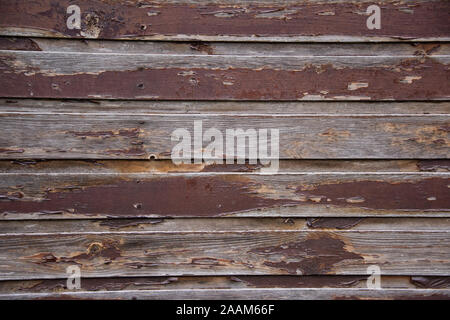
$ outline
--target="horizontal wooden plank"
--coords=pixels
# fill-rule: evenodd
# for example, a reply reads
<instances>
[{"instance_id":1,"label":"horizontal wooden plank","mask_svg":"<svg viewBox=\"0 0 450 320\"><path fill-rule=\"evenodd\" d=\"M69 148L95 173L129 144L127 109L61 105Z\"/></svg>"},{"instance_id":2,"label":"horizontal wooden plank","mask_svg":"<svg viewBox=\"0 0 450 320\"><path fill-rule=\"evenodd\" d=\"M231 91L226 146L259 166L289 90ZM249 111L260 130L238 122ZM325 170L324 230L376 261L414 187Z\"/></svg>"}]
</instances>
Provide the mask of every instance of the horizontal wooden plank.
<instances>
[{"instance_id":1,"label":"horizontal wooden plank","mask_svg":"<svg viewBox=\"0 0 450 320\"><path fill-rule=\"evenodd\" d=\"M197 115L181 115L161 114L155 115L133 114L64 114L4 112L0 115L0 125L5 135L0 136L0 158L5 159L30 158L62 159L170 159L173 147L180 141L172 141L171 136L175 129L184 128L190 133L192 151L201 153L200 146L193 145L194 129L194 121L202 121L203 132L210 128L215 128L220 131L224 141L227 129L279 129L279 155L280 159L417 159L436 159L449 157L449 115L334 115L237 115L219 114ZM248 158L248 149L257 152L257 145L249 146L247 140L247 151L240 146ZM203 143L204 149L212 140ZM224 149L222 154L232 154ZM244 131L237 135L246 136Z\"/></svg>"},{"instance_id":2,"label":"horizontal wooden plank","mask_svg":"<svg viewBox=\"0 0 450 320\"><path fill-rule=\"evenodd\" d=\"M73 100L67 99L61 100L0 98L0 111L9 113L54 114L67 114L125 115L191 114L250 115L319 115L323 116L330 115L421 115L450 115L450 101L421 102L395 102L389 101L383 102L333 101L283 102L275 101L271 102L233 101L144 101L136 100L132 101L126 100Z\"/></svg>"},{"instance_id":3,"label":"horizontal wooden plank","mask_svg":"<svg viewBox=\"0 0 450 320\"><path fill-rule=\"evenodd\" d=\"M173 219L153 218L109 219L75 220L47 220L43 219L38 221L32 220L0 220L0 235L39 234L81 234L119 232L147 233L152 232L220 232L231 231L235 232L272 231L344 230L361 231L446 231L450 229L450 218L384 218L344 217L324 217L320 218L198 218Z\"/></svg>"},{"instance_id":4,"label":"horizontal wooden plank","mask_svg":"<svg viewBox=\"0 0 450 320\"><path fill-rule=\"evenodd\" d=\"M443 172L393 174L389 173L315 173L267 175L263 174L221 173L167 174L100 174L79 172L72 174L56 173L29 174L5 173L0 174L0 212L2 219L20 219L108 217L194 217L239 216L271 217L282 216L290 217L349 216L355 217L368 216L401 216L448 217L450 207L448 193L450 174Z\"/></svg>"},{"instance_id":5,"label":"horizontal wooden plank","mask_svg":"<svg viewBox=\"0 0 450 320\"><path fill-rule=\"evenodd\" d=\"M353 276L246 276L234 276L168 277L131 277L109 278L81 278L81 289L85 292L131 290L175 290L198 289L224 289L283 288L367 288L368 275ZM50 293L57 294L63 292L73 292L74 290L67 289L67 279L39 279L31 280L0 281L0 295L11 294ZM380 281L382 289L450 289L450 277L411 276L381 276Z\"/></svg>"},{"instance_id":6,"label":"horizontal wooden plank","mask_svg":"<svg viewBox=\"0 0 450 320\"><path fill-rule=\"evenodd\" d=\"M77 4L81 10L80 19L80 28L69 29L67 22L73 11L67 13L68 6L74 3L68 0L46 0L35 3L24 0L4 0L0 5L0 35L30 35L46 37L105 38L114 39L191 40L286 41L385 41L449 40L449 1L411 0L399 2L391 0L382 0L375 3L381 8L381 24L379 29L370 30L367 26L369 15L365 12L374 1L354 1L350 0L325 2L321 1L262 1L225 0L202 2L187 0L165 1L120 1L106 2L99 0L78 0Z\"/></svg>"},{"instance_id":7,"label":"horizontal wooden plank","mask_svg":"<svg viewBox=\"0 0 450 320\"><path fill-rule=\"evenodd\" d=\"M401 300L450 300L450 290L444 289L383 289L379 290L369 289L327 289L321 288L319 289L232 289L212 289L196 290L188 289L172 291L173 290L147 290L108 291L86 292L77 292L54 294L43 294L37 293L0 295L0 299L15 300L28 300L32 299L43 300L65 299L69 300L80 299L98 299L96 300L109 299L120 300L125 299L130 300L134 299L173 300L231 300L235 299L244 300L316 300L354 299Z\"/></svg>"},{"instance_id":8,"label":"horizontal wooden plank","mask_svg":"<svg viewBox=\"0 0 450 320\"><path fill-rule=\"evenodd\" d=\"M71 265L80 266L83 277L214 275L281 275L286 274L309 275L366 275L369 265L378 265L383 275L449 276L450 264L450 239L448 231L429 232L395 231L337 231L219 232L174 232L152 233L113 232L102 234L5 235L1 235L0 280L67 278L66 268Z\"/></svg>"},{"instance_id":9,"label":"horizontal wooden plank","mask_svg":"<svg viewBox=\"0 0 450 320\"><path fill-rule=\"evenodd\" d=\"M56 174L61 173L69 174L86 173L116 173L120 174L137 173L153 173L157 174L172 173L192 173L223 172L260 173L262 169L270 166L261 163L253 164L248 163L242 164L208 164L204 162L200 164L175 164L170 160L56 160L34 159L19 159L14 160L0 160L0 173L35 173L39 174L46 173ZM450 159L422 160L313 160L298 159L294 160L280 160L278 173L364 173L372 172L381 173L450 172Z\"/></svg>"},{"instance_id":10,"label":"horizontal wooden plank","mask_svg":"<svg viewBox=\"0 0 450 320\"><path fill-rule=\"evenodd\" d=\"M408 57L419 56L424 57L445 56L450 54L450 44L445 42L364 43L322 43L260 42L213 42L191 41L182 42L156 41L127 41L107 40L35 38L31 37L0 37L0 50L38 51L45 52L101 53L120 54L173 54L195 56L207 55L220 56L247 56L270 57L327 56L331 57L340 56L395 56Z\"/></svg>"},{"instance_id":11,"label":"horizontal wooden plank","mask_svg":"<svg viewBox=\"0 0 450 320\"><path fill-rule=\"evenodd\" d=\"M307 55L295 55L276 52L248 55L233 54L223 55L205 55L179 54L175 51L171 54L61 52L43 51L0 50L0 96L18 98L130 99L156 100L299 100L447 100L450 96L448 83L450 55L400 55L396 53L380 56L327 55L322 57L314 51ZM329 50L334 50L331 44Z\"/></svg>"}]
</instances>

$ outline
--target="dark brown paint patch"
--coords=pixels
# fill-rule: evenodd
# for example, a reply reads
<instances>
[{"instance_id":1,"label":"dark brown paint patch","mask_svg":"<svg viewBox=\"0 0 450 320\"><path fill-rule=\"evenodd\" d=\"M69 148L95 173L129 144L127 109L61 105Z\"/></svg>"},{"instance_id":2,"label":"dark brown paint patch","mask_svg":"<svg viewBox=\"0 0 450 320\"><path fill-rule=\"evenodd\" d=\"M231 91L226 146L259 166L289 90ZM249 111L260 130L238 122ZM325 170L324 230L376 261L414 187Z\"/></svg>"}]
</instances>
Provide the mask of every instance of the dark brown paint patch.
<instances>
[{"instance_id":1,"label":"dark brown paint patch","mask_svg":"<svg viewBox=\"0 0 450 320\"><path fill-rule=\"evenodd\" d=\"M99 222L100 226L105 226L113 230L139 226L144 225L152 225L162 223L164 222L164 219L106 219L108 220L103 220Z\"/></svg>"},{"instance_id":2,"label":"dark brown paint patch","mask_svg":"<svg viewBox=\"0 0 450 320\"><path fill-rule=\"evenodd\" d=\"M253 190L257 185L239 178L227 177L172 177L168 178L157 178L149 180L135 180L131 181L117 180L98 186L74 187L53 192L47 192L45 201L2 201L1 211L11 213L30 213L48 211L62 211L77 214L119 216L146 216L150 215L161 216L213 216L295 204L297 201L265 198L256 194Z\"/></svg>"},{"instance_id":3,"label":"dark brown paint patch","mask_svg":"<svg viewBox=\"0 0 450 320\"><path fill-rule=\"evenodd\" d=\"M317 185L307 190L301 187L297 189L297 193L306 198L314 200L307 202L348 207L357 207L369 209L375 209L390 210L394 209L401 210L447 210L450 208L449 189L448 187L450 179L434 178L419 180L421 181L397 182L392 183L381 181L360 181L323 184Z\"/></svg>"},{"instance_id":4,"label":"dark brown paint patch","mask_svg":"<svg viewBox=\"0 0 450 320\"><path fill-rule=\"evenodd\" d=\"M346 245L343 240L329 233L322 232L308 235L306 239L288 243L277 246L258 248L249 251L252 253L263 255L266 260L263 265L287 271L290 274L314 275L332 272L334 265L340 262L348 260L358 260L365 259L360 255L348 250ZM282 256L279 261L271 261L271 255Z\"/></svg>"},{"instance_id":5,"label":"dark brown paint patch","mask_svg":"<svg viewBox=\"0 0 450 320\"><path fill-rule=\"evenodd\" d=\"M15 38L0 37L0 50L8 50L29 51L42 51L38 44L36 42L29 38Z\"/></svg>"},{"instance_id":6,"label":"dark brown paint patch","mask_svg":"<svg viewBox=\"0 0 450 320\"><path fill-rule=\"evenodd\" d=\"M417 166L418 167L420 171L450 171L450 160L444 159L442 160L426 160L418 161Z\"/></svg>"},{"instance_id":7,"label":"dark brown paint patch","mask_svg":"<svg viewBox=\"0 0 450 320\"><path fill-rule=\"evenodd\" d=\"M363 208L369 210L448 211L450 207L448 193L449 178L432 178L415 181L399 182L371 181L334 182L318 184L311 186L300 180L292 198L273 199L273 195L264 193L264 187L273 188L269 180L266 185L252 180L248 177L226 176L181 176L136 180L131 180L112 178L100 181L73 182L73 184L59 187L49 185L45 192L44 200L31 200L25 189L20 192L14 189L0 194L0 213L13 214L17 213L32 214L66 214L103 215L114 217L144 217L152 216L163 217L190 216L195 217L224 215L287 206L326 206ZM328 218L308 221L311 228L334 228L341 229L350 228L358 223L360 219L346 218Z\"/></svg>"},{"instance_id":8,"label":"dark brown paint patch","mask_svg":"<svg viewBox=\"0 0 450 320\"><path fill-rule=\"evenodd\" d=\"M435 289L440 288L450 288L450 277L428 276L412 276L411 278L411 282L415 285L421 288L431 288Z\"/></svg>"},{"instance_id":9,"label":"dark brown paint patch","mask_svg":"<svg viewBox=\"0 0 450 320\"><path fill-rule=\"evenodd\" d=\"M361 282L365 282L368 276L234 276L229 279L233 281L244 282L248 287L259 288L346 288L357 287Z\"/></svg>"},{"instance_id":10,"label":"dark brown paint patch","mask_svg":"<svg viewBox=\"0 0 450 320\"><path fill-rule=\"evenodd\" d=\"M307 218L307 227L314 229L351 229L365 218Z\"/></svg>"}]
</instances>

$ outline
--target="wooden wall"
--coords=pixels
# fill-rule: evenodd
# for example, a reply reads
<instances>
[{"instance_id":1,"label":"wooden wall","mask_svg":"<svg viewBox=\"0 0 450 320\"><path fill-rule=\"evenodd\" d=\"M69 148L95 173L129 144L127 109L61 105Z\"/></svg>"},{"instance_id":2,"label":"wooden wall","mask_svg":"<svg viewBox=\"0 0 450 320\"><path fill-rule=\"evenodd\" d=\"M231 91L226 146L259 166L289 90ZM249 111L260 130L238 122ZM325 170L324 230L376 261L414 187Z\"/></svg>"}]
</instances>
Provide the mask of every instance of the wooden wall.
<instances>
[{"instance_id":1,"label":"wooden wall","mask_svg":"<svg viewBox=\"0 0 450 320\"><path fill-rule=\"evenodd\" d=\"M0 298L185 299L450 299L450 2L446 0L369 1L269 0L160 1L64 0L1 0L0 11ZM278 173L264 174L262 164L173 164L170 157L172 147L171 134L175 128L193 128L194 120L202 120L204 128L280 129L280 167ZM66 288L67 267L75 264L82 269L81 291ZM366 9L373 3L381 8L381 29L368 30ZM381 271L381 290L367 289L368 267L375 264ZM68 29L68 5L78 5L81 10L81 29Z\"/></svg>"}]
</instances>

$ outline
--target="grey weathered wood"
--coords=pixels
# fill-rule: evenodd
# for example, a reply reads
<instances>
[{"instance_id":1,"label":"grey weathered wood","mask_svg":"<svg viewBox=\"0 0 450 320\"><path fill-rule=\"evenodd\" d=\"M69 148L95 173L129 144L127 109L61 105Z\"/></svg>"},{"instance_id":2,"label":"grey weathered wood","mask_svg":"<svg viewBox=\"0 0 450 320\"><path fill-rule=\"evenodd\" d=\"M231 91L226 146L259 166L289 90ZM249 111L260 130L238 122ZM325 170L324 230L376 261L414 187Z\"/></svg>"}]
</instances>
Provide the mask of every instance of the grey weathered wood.
<instances>
[{"instance_id":1,"label":"grey weathered wood","mask_svg":"<svg viewBox=\"0 0 450 320\"><path fill-rule=\"evenodd\" d=\"M174 219L153 218L116 219L74 220L6 220L0 221L0 235L43 234L51 235L61 233L70 234L81 234L119 232L131 232L135 233L144 232L217 232L234 231L238 232L285 231L331 230L374 231L446 231L450 229L450 218L365 218L361 217L343 218L334 217L330 218L320 218L196 218Z\"/></svg>"},{"instance_id":2,"label":"grey weathered wood","mask_svg":"<svg viewBox=\"0 0 450 320\"><path fill-rule=\"evenodd\" d=\"M365 275L369 265L378 265L383 275L391 275L450 276L450 239L448 231L425 232L399 231L316 231L216 232L169 232L153 233L111 232L107 234L92 234L14 235L1 235L0 279L4 280L65 278L66 268L71 265L79 265L84 277L214 275L281 275L285 274L322 275L326 274L345 275Z\"/></svg>"},{"instance_id":3,"label":"grey weathered wood","mask_svg":"<svg viewBox=\"0 0 450 320\"><path fill-rule=\"evenodd\" d=\"M329 101L323 102L319 101L309 102L263 102L213 101L143 101L137 100L133 101L123 100L68 100L22 99L0 98L0 111L11 113L50 114L70 114L127 115L131 114L138 115L171 114L210 114L233 115L315 115L325 116L330 115L377 115L381 116L396 115L445 115L450 114L450 102L446 101L422 102L387 102Z\"/></svg>"},{"instance_id":4,"label":"grey weathered wood","mask_svg":"<svg viewBox=\"0 0 450 320\"><path fill-rule=\"evenodd\" d=\"M434 43L350 43L308 43L238 42L176 42L154 41L128 41L76 39L63 39L16 37L0 37L0 50L14 50L50 52L99 53L122 54L159 54L233 56L286 57L313 56L373 56L401 56L410 58L420 56L443 56L450 54L450 44L444 42Z\"/></svg>"},{"instance_id":5,"label":"grey weathered wood","mask_svg":"<svg viewBox=\"0 0 450 320\"><path fill-rule=\"evenodd\" d=\"M175 164L170 160L56 160L34 159L23 159L21 160L0 160L0 173L39 173L50 173L54 174L61 173L69 174L86 173L118 173L122 174L129 173L153 173L157 174L172 173L220 172L251 173L257 173L270 165L254 164L208 164L204 163L198 164ZM450 172L450 160L444 159L430 160L308 160L296 159L298 160L280 160L278 173L324 173L328 172L349 173L367 173L371 172L380 173L405 173L428 172Z\"/></svg>"},{"instance_id":6,"label":"grey weathered wood","mask_svg":"<svg viewBox=\"0 0 450 320\"><path fill-rule=\"evenodd\" d=\"M446 115L308 115L301 116L273 115L229 115L219 114L197 115L183 115L161 114L156 115L128 114L63 114L0 112L0 126L9 134L0 136L0 157L4 159L29 158L70 159L146 159L152 156L158 159L170 159L172 148L179 142L170 140L173 131L178 128L184 128L190 132L192 138L194 133L194 121L202 119L203 133L209 128L217 128L225 138L226 129L278 129L280 138L280 159L399 159L431 159L448 158L450 149L450 143L448 129L450 118ZM204 148L209 142L204 142Z\"/></svg>"},{"instance_id":7,"label":"grey weathered wood","mask_svg":"<svg viewBox=\"0 0 450 320\"><path fill-rule=\"evenodd\" d=\"M133 299L176 300L224 300L228 299L251 300L319 300L342 299L366 299L389 300L394 299L398 300L411 299L450 300L450 290L446 289L354 289L337 289L331 288L309 289L286 289L208 289L198 290L194 289L166 290L134 290L112 291L84 292L77 292L53 294L39 293L13 294L0 294L0 299L14 300L45 299L125 299L129 300Z\"/></svg>"}]
</instances>

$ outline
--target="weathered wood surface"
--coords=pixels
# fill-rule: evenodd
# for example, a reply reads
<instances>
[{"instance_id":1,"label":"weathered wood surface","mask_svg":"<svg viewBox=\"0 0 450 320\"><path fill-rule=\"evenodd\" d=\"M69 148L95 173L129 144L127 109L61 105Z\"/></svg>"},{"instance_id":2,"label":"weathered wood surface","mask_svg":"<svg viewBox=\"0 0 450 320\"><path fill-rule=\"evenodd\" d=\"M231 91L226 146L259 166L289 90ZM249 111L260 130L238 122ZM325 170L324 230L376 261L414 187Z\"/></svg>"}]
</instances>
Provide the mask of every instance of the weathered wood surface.
<instances>
[{"instance_id":1,"label":"weathered wood surface","mask_svg":"<svg viewBox=\"0 0 450 320\"><path fill-rule=\"evenodd\" d=\"M439 0L372 1L266 0L182 0L158 1L62 0L24 1L1 0L0 9L0 299L441 299L450 300L450 101L450 1ZM280 129L280 159L278 174L266 174L263 164L175 164L170 160L172 131L181 127L193 132L194 120L203 120L203 130L214 127L225 133L225 129ZM366 8L373 3L381 7L381 30L368 30ZM67 266L81 267L81 291L66 288ZM367 290L368 266L380 266L382 290ZM81 29L69 30L67 7L73 3L81 7Z\"/></svg>"},{"instance_id":2,"label":"weathered wood surface","mask_svg":"<svg viewBox=\"0 0 450 320\"><path fill-rule=\"evenodd\" d=\"M32 220L2 220L0 224L0 235L14 235L18 236L27 234L36 235L48 235L60 233L82 235L116 232L204 232L208 233L219 232L254 232L287 231L337 231L342 230L359 231L388 231L392 232L419 231L423 232L446 231L450 229L450 218L404 218L344 217L296 218L285 217L281 218L230 218L194 218L174 219L150 218L71 220L50 220L42 219L38 221Z\"/></svg>"},{"instance_id":3,"label":"weathered wood surface","mask_svg":"<svg viewBox=\"0 0 450 320\"><path fill-rule=\"evenodd\" d=\"M199 290L193 289L175 290L134 290L112 291L82 292L75 292L55 294L25 293L27 294L12 294L0 295L0 299L19 300L28 300L32 299L41 300L54 300L58 299L69 300L85 299L106 300L132 300L136 299L143 300L149 299L156 300L253 300L334 300L338 299L347 300L371 299L378 300L448 300L450 296L450 290L442 289L383 289L379 290L363 289L329 289L325 288L291 289L271 289L209 289Z\"/></svg>"},{"instance_id":4,"label":"weathered wood surface","mask_svg":"<svg viewBox=\"0 0 450 320\"><path fill-rule=\"evenodd\" d=\"M450 174L446 172L397 173L288 173L277 175L210 172L189 174L183 173L162 174L148 173L119 174L109 173L92 173L88 171L73 173L1 173L0 188L1 199L0 214L3 219L77 218L102 217L198 217L241 216L253 217L276 216L308 217L327 216L402 216L449 217L449 196Z\"/></svg>"},{"instance_id":5,"label":"weathered wood surface","mask_svg":"<svg viewBox=\"0 0 450 320\"><path fill-rule=\"evenodd\" d=\"M450 264L450 238L448 230L435 232L409 231L329 231L207 232L111 232L107 234L87 234L1 235L0 280L67 278L66 268L71 265L79 265L84 277L210 275L281 275L285 274L310 275L367 275L367 266L374 265L380 266L382 274L388 275L449 276Z\"/></svg>"},{"instance_id":6,"label":"weathered wood surface","mask_svg":"<svg viewBox=\"0 0 450 320\"><path fill-rule=\"evenodd\" d=\"M125 54L174 54L196 56L210 55L215 56L252 56L271 57L276 56L290 57L307 56L311 57L316 56L369 56L373 57L380 56L444 56L450 54L450 44L446 42L419 42L387 43L298 43L282 42L278 43L270 42L253 43L249 42L231 42L179 41L175 42L167 41L142 41L138 40L128 41L76 39L59 39L28 37L0 37L0 50L55 52L96 53Z\"/></svg>"},{"instance_id":7,"label":"weathered wood surface","mask_svg":"<svg viewBox=\"0 0 450 320\"><path fill-rule=\"evenodd\" d=\"M145 159L151 158L170 160L172 149L180 141L172 141L171 136L175 129L184 128L194 135L194 121L202 121L203 132L210 128L217 128L225 138L226 129L278 129L280 138L279 155L280 159L424 159L448 158L450 149L449 130L450 119L448 115L291 115L230 115L226 114L186 115L157 114L151 115L127 113L116 114L103 112L94 114L72 113L42 113L38 112L0 112L0 127L9 134L0 136L0 155L2 159L33 158L60 159ZM191 138L191 148L193 152L203 152L196 146ZM257 151L257 145L247 145L250 152ZM212 141L205 141L203 149ZM224 149L224 157L231 152ZM246 132L241 132L240 136L245 136Z\"/></svg>"},{"instance_id":8,"label":"weathered wood surface","mask_svg":"<svg viewBox=\"0 0 450 320\"><path fill-rule=\"evenodd\" d=\"M445 116L450 114L450 101L420 102L397 102L387 101L381 102L337 101L307 101L283 102L275 101L271 102L235 101L161 101L121 100L73 100L69 99L57 100L0 98L0 111L8 113L66 114L131 115L194 114L206 115L213 114L233 116L234 115L314 115L318 116L337 115L368 115L391 116L408 115L440 115Z\"/></svg>"},{"instance_id":9,"label":"weathered wood surface","mask_svg":"<svg viewBox=\"0 0 450 320\"><path fill-rule=\"evenodd\" d=\"M121 39L184 40L198 39L203 40L277 41L386 41L449 40L449 18L450 6L448 1L413 0L403 1L382 0L375 3L371 1L305 1L301 0L289 1L263 1L223 0L206 2L185 0L167 1L118 1L80 0L75 3L81 8L81 28L70 30L66 23L70 15L66 9L74 2L66 0L47 0L36 2L21 0L3 0L0 4L0 35L29 35L46 37L99 38ZM381 9L381 29L369 30L365 22L369 16L366 12L368 5L377 4Z\"/></svg>"},{"instance_id":10,"label":"weathered wood surface","mask_svg":"<svg viewBox=\"0 0 450 320\"><path fill-rule=\"evenodd\" d=\"M414 48L401 47L390 52L380 49L368 54L369 47L349 45L345 50L342 44L329 44L326 55L324 46L293 44L271 47L265 44L248 46L244 45L226 47L222 44L222 53L209 55L186 53L186 51L211 50L216 48L192 44L188 50L186 44L151 46L151 53L136 52L136 48L129 52L123 47L105 42L106 51L101 46L89 45L90 50L73 48L66 51L55 51L56 44L42 48L37 44L23 44L25 48L17 48L7 42L0 51L0 97L43 98L179 100L310 100L447 100L450 96L450 89L448 84L450 55L446 44L422 45ZM338 53L333 55L336 47Z\"/></svg>"},{"instance_id":11,"label":"weathered wood surface","mask_svg":"<svg viewBox=\"0 0 450 320\"><path fill-rule=\"evenodd\" d=\"M232 276L210 276L144 277L96 278L82 278L81 283L84 292L131 290L176 290L197 289L241 289L274 288L343 288L367 288L368 275L352 276L299 276L295 275L271 276L245 276L236 275ZM74 292L66 288L67 279L38 279L36 280L10 280L0 282L0 295L10 294L39 293L43 294L48 293L58 294L62 292ZM442 292L447 292L450 287L450 277L434 276L381 276L380 281L383 289L444 289ZM416 291L410 290L411 294Z\"/></svg>"},{"instance_id":12,"label":"weathered wood surface","mask_svg":"<svg viewBox=\"0 0 450 320\"><path fill-rule=\"evenodd\" d=\"M17 159L13 160L0 160L0 173L32 173L42 174L46 173L57 174L62 173L71 174L91 172L98 174L110 173L123 174L136 173L140 174L149 173L161 174L168 173L206 173L210 172L255 173L260 173L262 168L269 167L260 163L252 164L247 163L243 164L208 164L204 163L198 164L175 164L170 160L159 160L155 161L141 160L56 160L34 159ZM278 173L352 173L398 173L435 172L450 172L450 159L426 160L298 160L283 160L279 162Z\"/></svg>"}]
</instances>

